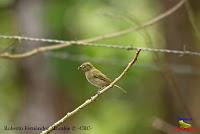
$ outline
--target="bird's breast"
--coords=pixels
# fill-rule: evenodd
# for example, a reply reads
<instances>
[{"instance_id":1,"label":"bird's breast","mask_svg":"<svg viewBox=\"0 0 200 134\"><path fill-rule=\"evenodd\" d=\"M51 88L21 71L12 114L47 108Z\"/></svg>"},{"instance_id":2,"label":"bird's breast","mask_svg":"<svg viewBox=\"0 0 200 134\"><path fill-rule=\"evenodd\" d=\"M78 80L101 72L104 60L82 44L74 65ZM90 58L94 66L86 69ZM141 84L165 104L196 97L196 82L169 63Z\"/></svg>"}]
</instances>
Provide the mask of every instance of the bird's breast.
<instances>
[{"instance_id":1,"label":"bird's breast","mask_svg":"<svg viewBox=\"0 0 200 134\"><path fill-rule=\"evenodd\" d=\"M93 73L89 71L87 72L85 72L86 79L89 81L87 82L89 82L93 85L99 88L101 88L107 85L108 84L104 81L98 78L94 77Z\"/></svg>"}]
</instances>

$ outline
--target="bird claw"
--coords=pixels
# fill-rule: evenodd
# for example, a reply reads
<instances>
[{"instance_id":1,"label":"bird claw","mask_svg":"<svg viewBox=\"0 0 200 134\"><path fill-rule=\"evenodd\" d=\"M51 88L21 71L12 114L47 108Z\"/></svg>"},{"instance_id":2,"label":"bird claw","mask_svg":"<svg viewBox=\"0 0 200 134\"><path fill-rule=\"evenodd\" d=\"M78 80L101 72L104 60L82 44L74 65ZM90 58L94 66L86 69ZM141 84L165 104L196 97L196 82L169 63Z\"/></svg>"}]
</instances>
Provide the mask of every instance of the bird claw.
<instances>
[{"instance_id":1,"label":"bird claw","mask_svg":"<svg viewBox=\"0 0 200 134\"><path fill-rule=\"evenodd\" d=\"M98 96L100 93L101 89L98 89L97 92Z\"/></svg>"}]
</instances>

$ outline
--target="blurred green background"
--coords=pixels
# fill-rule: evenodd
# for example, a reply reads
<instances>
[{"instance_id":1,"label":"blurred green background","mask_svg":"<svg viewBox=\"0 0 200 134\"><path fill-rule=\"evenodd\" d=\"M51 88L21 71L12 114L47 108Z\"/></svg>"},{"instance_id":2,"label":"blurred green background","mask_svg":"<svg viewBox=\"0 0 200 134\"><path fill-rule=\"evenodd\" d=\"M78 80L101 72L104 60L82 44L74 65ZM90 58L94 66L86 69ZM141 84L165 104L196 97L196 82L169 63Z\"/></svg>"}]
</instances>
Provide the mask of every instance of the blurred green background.
<instances>
[{"instance_id":1,"label":"blurred green background","mask_svg":"<svg viewBox=\"0 0 200 134\"><path fill-rule=\"evenodd\" d=\"M195 122L195 126L199 128L199 114L198 99L200 95L198 81L199 83L199 57L183 55L183 56L170 54L166 55L162 53L152 53L142 51L137 62L130 70L117 84L127 90L128 94L124 94L118 90L114 88L100 97L93 103L69 119L63 125L71 127L75 126L77 130L61 131L56 131L52 133L95 134L109 134L113 133L118 134L124 133L129 134L133 133L146 134L163 133L159 130L155 130L152 126L155 117L159 117L177 127L177 117L192 117ZM53 51L22 59L0 59L0 127L1 134L15 134L26 133L26 131L11 131L5 130L5 126L48 126L82 103L91 96L96 93L96 89L86 81L84 73L76 69L83 61L89 61L112 79L119 75L136 52L117 49L92 47L88 46L71 46L60 50ZM0 34L9 35L16 35L65 40L75 40L84 39L119 31L132 27L136 27L158 15L173 6L180 1L160 0L84 0L0 0ZM165 20L157 24L145 29L119 37L97 42L100 44L131 45L135 47L143 47L177 49L181 50L185 47L190 50L199 51L199 41L195 34L188 18L186 10L183 5L181 9ZM16 53L25 51L39 46L54 45L52 44L39 42L10 40L0 39L0 46L1 52L7 51ZM198 6L194 6L198 1L194 0L191 4L195 12L195 21L199 21L198 16L199 11ZM91 130L80 130L80 126L90 126ZM28 131L28 133L38 133L41 131Z\"/></svg>"}]
</instances>

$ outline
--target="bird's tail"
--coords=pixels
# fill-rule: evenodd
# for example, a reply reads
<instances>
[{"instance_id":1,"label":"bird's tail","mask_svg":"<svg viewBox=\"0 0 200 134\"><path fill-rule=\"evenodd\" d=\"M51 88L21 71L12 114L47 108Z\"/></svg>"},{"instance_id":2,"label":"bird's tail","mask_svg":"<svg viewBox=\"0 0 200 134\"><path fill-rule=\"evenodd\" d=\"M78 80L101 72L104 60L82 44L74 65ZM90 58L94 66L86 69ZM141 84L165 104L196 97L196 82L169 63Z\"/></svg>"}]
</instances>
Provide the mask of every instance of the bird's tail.
<instances>
[{"instance_id":1,"label":"bird's tail","mask_svg":"<svg viewBox=\"0 0 200 134\"><path fill-rule=\"evenodd\" d=\"M122 92L127 93L127 91L121 87L117 85L114 85L114 87L116 87L122 91Z\"/></svg>"}]
</instances>

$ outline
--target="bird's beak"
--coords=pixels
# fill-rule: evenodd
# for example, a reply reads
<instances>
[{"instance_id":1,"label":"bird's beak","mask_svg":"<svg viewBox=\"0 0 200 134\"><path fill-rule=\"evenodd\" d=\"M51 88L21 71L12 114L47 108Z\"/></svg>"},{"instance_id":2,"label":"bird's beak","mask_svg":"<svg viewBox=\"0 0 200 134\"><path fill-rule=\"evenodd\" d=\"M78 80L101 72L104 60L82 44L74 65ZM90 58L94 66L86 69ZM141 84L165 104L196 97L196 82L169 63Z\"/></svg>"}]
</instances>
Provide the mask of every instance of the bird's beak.
<instances>
[{"instance_id":1,"label":"bird's beak","mask_svg":"<svg viewBox=\"0 0 200 134\"><path fill-rule=\"evenodd\" d=\"M81 66L80 67L79 65L78 70L80 70Z\"/></svg>"}]
</instances>

